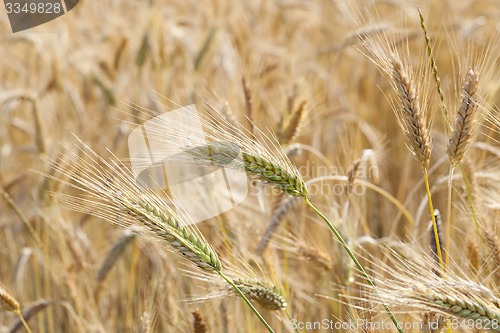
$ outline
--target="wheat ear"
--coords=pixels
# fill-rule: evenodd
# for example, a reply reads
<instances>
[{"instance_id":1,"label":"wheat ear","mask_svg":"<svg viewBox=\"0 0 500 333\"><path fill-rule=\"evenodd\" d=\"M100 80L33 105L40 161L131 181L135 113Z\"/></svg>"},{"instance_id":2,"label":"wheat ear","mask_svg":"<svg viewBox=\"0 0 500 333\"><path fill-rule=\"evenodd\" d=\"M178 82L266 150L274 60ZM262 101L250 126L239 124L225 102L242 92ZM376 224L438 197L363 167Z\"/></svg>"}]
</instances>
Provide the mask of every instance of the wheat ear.
<instances>
[{"instance_id":1,"label":"wheat ear","mask_svg":"<svg viewBox=\"0 0 500 333\"><path fill-rule=\"evenodd\" d=\"M32 333L22 314L20 305L18 301L8 292L4 288L0 287L0 308L5 310L8 311L12 312L17 315L20 321L22 322L28 333Z\"/></svg>"},{"instance_id":2,"label":"wheat ear","mask_svg":"<svg viewBox=\"0 0 500 333\"><path fill-rule=\"evenodd\" d=\"M225 142L216 142L200 146L195 147L186 151L186 153L193 157L195 161L208 162L221 166L231 166L238 168L242 166L247 173L259 179L276 187L289 195L307 197L307 189L305 183L299 175L289 171L286 167L283 167L281 163L273 161L257 154L240 150L244 149L235 143ZM241 162L237 159L241 156Z\"/></svg>"},{"instance_id":3,"label":"wheat ear","mask_svg":"<svg viewBox=\"0 0 500 333\"><path fill-rule=\"evenodd\" d=\"M478 92L479 78L477 73L470 68L466 74L462 89L462 98L456 117L452 135L449 140L447 151L451 164L455 166L458 164L464 155L471 141L477 120L478 100Z\"/></svg>"},{"instance_id":4,"label":"wheat ear","mask_svg":"<svg viewBox=\"0 0 500 333\"><path fill-rule=\"evenodd\" d=\"M399 93L401 105L401 111L398 111L398 120L406 136L410 148L414 156L423 168L427 168L430 160L432 142L429 133L429 126L425 112L420 106L417 96L417 89L411 76L399 58L394 54L390 60L392 71L392 75L395 89Z\"/></svg>"},{"instance_id":5,"label":"wheat ear","mask_svg":"<svg viewBox=\"0 0 500 333\"><path fill-rule=\"evenodd\" d=\"M472 140L475 130L477 120L478 102L478 91L479 81L478 74L470 68L466 74L462 89L462 98L459 106L451 136L448 143L447 152L450 162L450 166L448 176L448 197L447 212L446 235L447 239L451 239L451 225L452 203L452 186L454 169L461 161ZM471 204L478 234L479 231L474 211ZM446 258L446 264L449 265L449 251L447 251ZM467 195L470 196L469 190L467 188Z\"/></svg>"},{"instance_id":6,"label":"wheat ear","mask_svg":"<svg viewBox=\"0 0 500 333\"><path fill-rule=\"evenodd\" d=\"M253 174L263 181L270 183L287 193L293 196L307 197L307 189L302 179L290 173L279 165L264 158L242 152L242 156L245 168L249 173Z\"/></svg>"},{"instance_id":7,"label":"wheat ear","mask_svg":"<svg viewBox=\"0 0 500 333\"><path fill-rule=\"evenodd\" d=\"M280 129L278 138L281 144L287 144L294 140L294 138L298 136L300 132L302 125L303 120L306 114L306 107L307 103L305 99L299 103L299 104L293 111L287 123L283 125Z\"/></svg>"},{"instance_id":8,"label":"wheat ear","mask_svg":"<svg viewBox=\"0 0 500 333\"><path fill-rule=\"evenodd\" d=\"M269 285L263 282L256 279L234 279L234 284L246 295L248 299L254 300L262 306L270 310L283 310L287 308L287 303L285 299L280 292L277 287Z\"/></svg>"},{"instance_id":9,"label":"wheat ear","mask_svg":"<svg viewBox=\"0 0 500 333\"><path fill-rule=\"evenodd\" d=\"M320 267L324 270L329 271L333 271L333 265L332 258L326 253L319 249L315 247L310 246L306 244L299 244L297 250L299 254L307 260L313 262L319 267Z\"/></svg>"},{"instance_id":10,"label":"wheat ear","mask_svg":"<svg viewBox=\"0 0 500 333\"><path fill-rule=\"evenodd\" d=\"M428 228L431 232L431 236L432 234L430 245L432 254L438 264L439 264L438 249L438 244L434 236L433 224L431 219L429 223L429 228ZM438 209L434 209L434 217L436 222L438 234L439 244L440 247L441 245L441 251L443 250L443 246L442 231L442 221L440 212Z\"/></svg>"},{"instance_id":11,"label":"wheat ear","mask_svg":"<svg viewBox=\"0 0 500 333\"><path fill-rule=\"evenodd\" d=\"M193 263L204 270L211 271L220 271L222 267L221 263L217 255L207 242L197 237L189 228L183 227L178 218L172 214L167 214L147 201L140 198L141 197L123 197L123 205L129 214L133 215L152 231L161 239L165 240L165 242L175 249Z\"/></svg>"},{"instance_id":12,"label":"wheat ear","mask_svg":"<svg viewBox=\"0 0 500 333\"><path fill-rule=\"evenodd\" d=\"M444 100L444 95L441 86L441 81L439 76L437 67L435 59L433 54L433 50L426 26L423 14L418 7L418 11L420 20L420 24L423 32L427 50L427 56L428 56L431 69L434 80L435 81L436 89L440 99L441 106L445 119L448 119L448 113L445 101Z\"/></svg>"},{"instance_id":13,"label":"wheat ear","mask_svg":"<svg viewBox=\"0 0 500 333\"><path fill-rule=\"evenodd\" d=\"M387 303L398 306L419 308L427 312L438 312L459 318L475 320L467 323L478 328L485 328L486 324L498 323L500 319L500 301L493 291L478 283L461 278L449 270L439 275L435 274L436 265L433 259L419 253L410 253L411 259L388 249L385 257L378 260L375 264L378 268L376 282L380 292L375 298L380 303ZM499 332L500 325L489 327Z\"/></svg>"}]
</instances>

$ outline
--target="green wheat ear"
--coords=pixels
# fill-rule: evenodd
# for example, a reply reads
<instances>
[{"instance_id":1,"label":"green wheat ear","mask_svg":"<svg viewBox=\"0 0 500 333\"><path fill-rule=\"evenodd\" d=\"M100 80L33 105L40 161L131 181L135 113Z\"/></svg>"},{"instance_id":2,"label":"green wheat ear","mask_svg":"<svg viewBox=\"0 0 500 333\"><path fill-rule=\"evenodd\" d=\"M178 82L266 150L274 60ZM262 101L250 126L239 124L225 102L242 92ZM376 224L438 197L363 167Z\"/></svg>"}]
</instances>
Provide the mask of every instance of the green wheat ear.
<instances>
[{"instance_id":1,"label":"green wheat ear","mask_svg":"<svg viewBox=\"0 0 500 333\"><path fill-rule=\"evenodd\" d=\"M243 152L242 154L245 170L249 173L266 182L275 186L286 193L293 196L300 196L306 198L308 195L307 188L303 180L299 177L291 174L279 165L264 158L248 154Z\"/></svg>"}]
</instances>

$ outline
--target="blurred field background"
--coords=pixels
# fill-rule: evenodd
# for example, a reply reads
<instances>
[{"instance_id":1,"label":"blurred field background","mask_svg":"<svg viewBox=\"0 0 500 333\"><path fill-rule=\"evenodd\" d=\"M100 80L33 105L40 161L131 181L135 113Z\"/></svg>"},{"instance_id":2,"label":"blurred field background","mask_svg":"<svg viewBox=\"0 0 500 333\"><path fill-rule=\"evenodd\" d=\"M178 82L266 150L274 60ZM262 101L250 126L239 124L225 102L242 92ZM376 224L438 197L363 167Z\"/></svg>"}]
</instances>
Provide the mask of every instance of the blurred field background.
<instances>
[{"instance_id":1,"label":"blurred field background","mask_svg":"<svg viewBox=\"0 0 500 333\"><path fill-rule=\"evenodd\" d=\"M388 78L357 48L360 33L376 30L406 39L413 66L428 67L425 44L417 10L420 6L432 41L441 83L452 115L459 100L454 90L461 85L457 70L466 64L464 44L499 51L492 42L499 33L500 9L496 0L420 1L347 1L343 0L275 1L83 1L67 15L25 32L12 34L5 14L0 15L0 188L0 284L20 302L23 310L34 310L28 322L33 332L206 332L194 327L196 308L210 332L265 332L261 325L239 299L227 295L195 303L187 301L194 295L211 295L213 284L193 279L193 270L178 256L147 240L91 216L67 211L48 192L69 192L68 188L31 171L53 172L45 157L54 159L75 142L72 132L103 156L109 156L108 149L119 157L127 158L127 136L133 128L126 124L136 112L127 101L157 110L155 91L169 99L168 106L209 103L248 128L247 116L251 116L257 127L279 133L298 107L305 108L298 136L281 141L285 149L296 143L304 146L291 158L306 180L328 174L362 179L389 193L408 211L410 219L386 197L362 185L353 193L347 186L353 182L327 182L336 192L315 191L312 197L332 219L359 253L377 255L377 244L394 242L413 250L416 257L429 251L428 212L421 170L408 151L387 97L393 94ZM352 302L339 294L364 295L346 255L322 224L299 202L290 204L267 249L259 256L255 251L282 197L270 194L265 197L250 195L243 205L197 226L223 259L258 265L283 289L290 315L300 322L385 316L379 305L364 304L372 313L339 302ZM477 139L463 159L463 168L471 183L473 203L483 231L498 238L500 201L499 118L484 122ZM499 294L498 264L492 247L479 242L460 173L457 169L450 254L459 273ZM431 96L434 146L429 172L435 207L446 212L447 138L437 96ZM112 245L128 235L123 251L106 276L97 275ZM489 97L483 102L493 107L500 102L498 71L482 84ZM367 149L373 150L376 161L368 174L356 175L352 168ZM290 332L287 316L262 309L263 314L277 332ZM24 331L15 327L17 317L8 311L0 311L0 332ZM415 312L410 320L421 321L425 313ZM433 94L434 83L430 77L426 82ZM355 20L356 11L369 19Z\"/></svg>"}]
</instances>

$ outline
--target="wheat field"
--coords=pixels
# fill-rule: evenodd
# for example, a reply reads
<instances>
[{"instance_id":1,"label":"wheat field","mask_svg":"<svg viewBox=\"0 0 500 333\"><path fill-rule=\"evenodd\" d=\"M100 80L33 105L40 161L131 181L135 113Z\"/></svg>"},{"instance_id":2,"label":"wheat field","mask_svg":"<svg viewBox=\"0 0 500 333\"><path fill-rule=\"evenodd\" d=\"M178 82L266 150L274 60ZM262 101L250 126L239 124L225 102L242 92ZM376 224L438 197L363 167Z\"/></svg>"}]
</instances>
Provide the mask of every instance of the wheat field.
<instances>
[{"instance_id":1,"label":"wheat field","mask_svg":"<svg viewBox=\"0 0 500 333\"><path fill-rule=\"evenodd\" d=\"M196 333L303 332L500 332L500 7L497 0L417 1L390 0L170 1L81 1L72 11L46 24L13 34L6 14L0 15L0 219L0 333L27 332L192 332ZM171 139L168 130L173 123L160 123L154 133L162 144L174 139L190 143L184 162L224 167L241 158L237 166L248 192L241 204L197 223L189 208L172 205L169 187L151 191L137 184L128 140L135 127L160 114L193 104L198 108L209 143L200 142L188 129ZM188 204L203 211L203 204L224 196L207 183Z\"/></svg>"}]
</instances>

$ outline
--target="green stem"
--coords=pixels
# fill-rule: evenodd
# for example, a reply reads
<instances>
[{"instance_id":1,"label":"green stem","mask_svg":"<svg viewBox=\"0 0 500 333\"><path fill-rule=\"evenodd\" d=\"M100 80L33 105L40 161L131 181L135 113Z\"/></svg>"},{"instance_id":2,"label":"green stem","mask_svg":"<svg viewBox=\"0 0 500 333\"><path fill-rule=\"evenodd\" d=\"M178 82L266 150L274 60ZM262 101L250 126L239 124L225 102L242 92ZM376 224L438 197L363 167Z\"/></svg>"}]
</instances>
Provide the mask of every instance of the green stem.
<instances>
[{"instance_id":1,"label":"green stem","mask_svg":"<svg viewBox=\"0 0 500 333\"><path fill-rule=\"evenodd\" d=\"M426 190L428 200L428 204L430 211L434 234L436 246L437 248L437 252L439 263L441 274L444 272L443 259L442 260L441 245L439 239L438 227L437 226L436 219L434 214L434 210L432 200L429 182L428 177L427 169L423 167L423 173Z\"/></svg>"},{"instance_id":2,"label":"green stem","mask_svg":"<svg viewBox=\"0 0 500 333\"><path fill-rule=\"evenodd\" d=\"M377 289L374 283L359 262L349 247L335 227L331 223L326 216L319 211L309 200L306 196L304 199L307 205L319 216L324 220L330 229L341 244L344 248L351 259L362 274L366 280L369 285L378 293ZM393 323L397 329L399 333L403 333L396 319L387 304L383 303L384 308L390 317Z\"/></svg>"},{"instance_id":3,"label":"green stem","mask_svg":"<svg viewBox=\"0 0 500 333\"><path fill-rule=\"evenodd\" d=\"M231 279L224 275L221 271L217 271L218 274L230 285L234 288L234 289L240 296L251 309L270 333L275 333L268 323L266 321L258 311L252 304L239 288L234 283Z\"/></svg>"}]
</instances>

